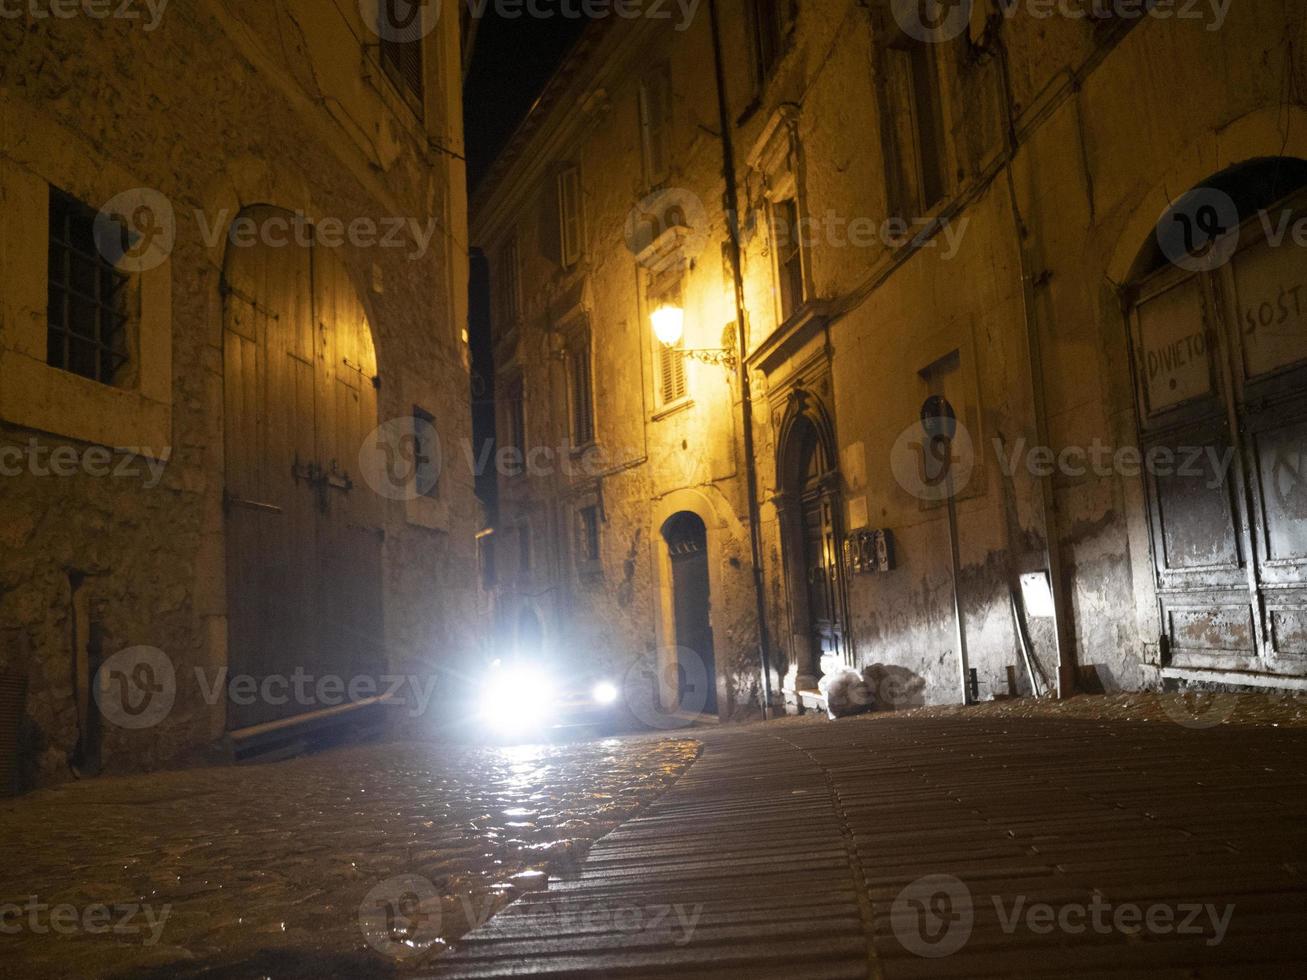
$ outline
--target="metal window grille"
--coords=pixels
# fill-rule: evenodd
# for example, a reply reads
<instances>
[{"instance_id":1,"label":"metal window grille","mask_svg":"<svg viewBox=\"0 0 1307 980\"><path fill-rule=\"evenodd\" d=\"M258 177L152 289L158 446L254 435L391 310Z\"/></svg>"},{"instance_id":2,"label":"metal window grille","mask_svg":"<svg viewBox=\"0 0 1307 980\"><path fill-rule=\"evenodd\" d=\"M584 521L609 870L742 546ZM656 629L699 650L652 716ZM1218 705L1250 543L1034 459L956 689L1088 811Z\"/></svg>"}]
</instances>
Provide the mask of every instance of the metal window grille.
<instances>
[{"instance_id":1,"label":"metal window grille","mask_svg":"<svg viewBox=\"0 0 1307 980\"><path fill-rule=\"evenodd\" d=\"M52 188L49 201L48 342L47 361L50 365L104 384L112 384L127 360L126 348L128 276L118 270L100 254L96 240L96 211L62 191ZM127 251L127 228L122 227L123 251Z\"/></svg>"}]
</instances>

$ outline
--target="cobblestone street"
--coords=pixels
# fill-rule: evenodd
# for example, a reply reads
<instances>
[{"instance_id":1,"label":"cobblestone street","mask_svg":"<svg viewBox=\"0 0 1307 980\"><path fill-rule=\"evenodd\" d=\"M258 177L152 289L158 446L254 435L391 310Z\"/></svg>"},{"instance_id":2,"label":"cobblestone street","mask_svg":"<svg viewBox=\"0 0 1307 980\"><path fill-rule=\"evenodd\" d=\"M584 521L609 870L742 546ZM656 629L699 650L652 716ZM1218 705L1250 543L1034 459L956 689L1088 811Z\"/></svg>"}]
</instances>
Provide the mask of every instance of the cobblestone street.
<instances>
[{"instance_id":1,"label":"cobblestone street","mask_svg":"<svg viewBox=\"0 0 1307 980\"><path fill-rule=\"evenodd\" d=\"M346 973L387 972L400 950L359 915L366 897L382 903L417 880L426 924L414 948L432 957L467 925L542 881L544 868L564 869L594 841L664 790L694 758L698 745L684 739L633 739L561 745L477 749L429 742L363 746L275 764L174 772L69 784L0 805L0 906L5 909L2 963L7 977L127 977L157 965L165 976L184 966L225 965L241 976L256 976L270 964L291 961L296 976L325 976L321 963L329 960Z\"/></svg>"},{"instance_id":2,"label":"cobblestone street","mask_svg":"<svg viewBox=\"0 0 1307 980\"><path fill-rule=\"evenodd\" d=\"M409 743L351 748L281 763L98 780L44 791L0 807L5 848L0 896L5 912L7 975L26 977L303 977L531 975L609 977L1259 976L1307 961L1307 725L1302 700L1219 695L1195 700L1141 694L909 711L829 722L820 716L575 744L492 749Z\"/></svg>"}]
</instances>

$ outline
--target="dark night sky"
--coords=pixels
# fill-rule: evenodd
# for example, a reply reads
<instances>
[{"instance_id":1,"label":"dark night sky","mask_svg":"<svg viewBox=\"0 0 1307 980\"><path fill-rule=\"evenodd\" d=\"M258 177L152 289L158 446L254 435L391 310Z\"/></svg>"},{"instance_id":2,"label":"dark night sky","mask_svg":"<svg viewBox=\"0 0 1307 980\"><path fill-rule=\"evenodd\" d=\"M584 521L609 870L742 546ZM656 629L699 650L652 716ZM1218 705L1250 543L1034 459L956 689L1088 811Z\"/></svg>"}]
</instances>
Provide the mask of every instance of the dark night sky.
<instances>
[{"instance_id":1,"label":"dark night sky","mask_svg":"<svg viewBox=\"0 0 1307 980\"><path fill-rule=\"evenodd\" d=\"M522 16L510 19L495 16L492 5L487 5L476 35L471 66L464 90L465 127L470 187L474 188L584 27L586 20L559 16L545 19Z\"/></svg>"},{"instance_id":2,"label":"dark night sky","mask_svg":"<svg viewBox=\"0 0 1307 980\"><path fill-rule=\"evenodd\" d=\"M473 58L464 90L465 137L469 187L474 189L587 23L580 19L497 18L488 4L474 41ZM471 259L469 326L473 374L472 381L473 438L477 446L494 436L494 370L489 330L490 288L486 263L474 250ZM497 496L493 466L477 478L478 493L494 519Z\"/></svg>"}]
</instances>

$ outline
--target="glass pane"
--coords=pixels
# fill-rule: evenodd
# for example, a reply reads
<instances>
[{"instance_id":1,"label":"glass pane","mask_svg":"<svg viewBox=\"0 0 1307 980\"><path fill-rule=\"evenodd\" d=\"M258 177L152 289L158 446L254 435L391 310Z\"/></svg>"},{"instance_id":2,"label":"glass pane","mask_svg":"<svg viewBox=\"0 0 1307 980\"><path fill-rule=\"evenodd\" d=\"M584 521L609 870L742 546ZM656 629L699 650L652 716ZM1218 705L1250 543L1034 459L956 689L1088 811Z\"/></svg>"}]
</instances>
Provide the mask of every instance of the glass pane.
<instances>
[{"instance_id":1,"label":"glass pane","mask_svg":"<svg viewBox=\"0 0 1307 980\"><path fill-rule=\"evenodd\" d=\"M1144 385L1149 415L1212 392L1212 381L1208 352L1208 335L1205 327L1201 289L1198 278L1191 279L1143 303L1139 309L1142 362L1139 366Z\"/></svg>"},{"instance_id":2,"label":"glass pane","mask_svg":"<svg viewBox=\"0 0 1307 980\"><path fill-rule=\"evenodd\" d=\"M1273 247L1265 241L1236 255L1233 266L1239 329L1242 340L1245 377L1254 378L1307 358L1307 260L1303 249L1286 240L1278 247Z\"/></svg>"}]
</instances>

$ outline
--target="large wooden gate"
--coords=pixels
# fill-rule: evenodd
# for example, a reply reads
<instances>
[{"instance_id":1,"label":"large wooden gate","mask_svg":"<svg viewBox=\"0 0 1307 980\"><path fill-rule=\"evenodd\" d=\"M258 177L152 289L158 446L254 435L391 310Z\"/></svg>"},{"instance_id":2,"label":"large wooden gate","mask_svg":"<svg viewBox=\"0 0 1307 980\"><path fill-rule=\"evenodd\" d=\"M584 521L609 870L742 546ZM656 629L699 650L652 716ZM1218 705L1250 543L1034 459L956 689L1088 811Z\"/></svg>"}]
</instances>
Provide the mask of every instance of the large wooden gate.
<instances>
[{"instance_id":1,"label":"large wooden gate","mask_svg":"<svg viewBox=\"0 0 1307 980\"><path fill-rule=\"evenodd\" d=\"M1276 246L1266 239L1267 215L1273 229L1294 212L1279 204L1243 224L1238 252L1213 271L1194 272L1168 267L1135 288L1131 316L1141 435L1167 664L1174 667L1303 674L1307 669L1307 467L1307 252L1287 236Z\"/></svg>"},{"instance_id":2,"label":"large wooden gate","mask_svg":"<svg viewBox=\"0 0 1307 980\"><path fill-rule=\"evenodd\" d=\"M229 246L224 272L225 490L230 678L252 676L256 683L231 687L227 727L237 729L330 706L341 697L336 683L322 678L378 677L385 660L382 633L381 564L382 529L378 498L362 484L357 462L362 441L377 425L376 362L369 322L345 268L330 249L291 242L281 245ZM276 208L256 207L241 213L261 228L295 219Z\"/></svg>"}]
</instances>

